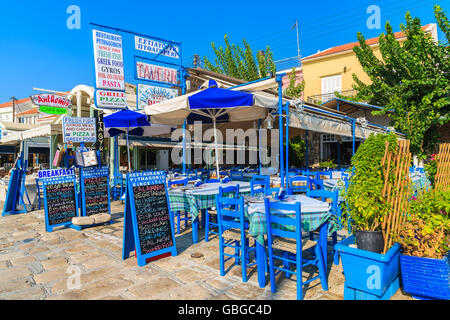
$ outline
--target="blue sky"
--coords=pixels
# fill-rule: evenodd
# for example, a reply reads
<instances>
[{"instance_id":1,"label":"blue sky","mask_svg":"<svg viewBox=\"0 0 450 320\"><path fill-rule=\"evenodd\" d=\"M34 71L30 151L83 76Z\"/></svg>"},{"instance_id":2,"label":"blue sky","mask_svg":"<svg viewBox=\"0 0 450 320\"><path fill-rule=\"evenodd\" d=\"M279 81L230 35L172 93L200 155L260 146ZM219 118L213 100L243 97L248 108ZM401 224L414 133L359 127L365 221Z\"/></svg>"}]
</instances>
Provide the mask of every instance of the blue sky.
<instances>
[{"instance_id":1,"label":"blue sky","mask_svg":"<svg viewBox=\"0 0 450 320\"><path fill-rule=\"evenodd\" d=\"M90 22L121 28L182 43L184 66L192 66L192 58L195 53L213 58L211 42L222 45L224 35L228 34L232 43L241 44L244 37L255 52L269 45L274 53L275 60L297 56L296 31L292 27L297 19L300 27L300 49L302 57L333 46L356 41L356 34L359 30L368 38L375 37L384 31L385 21L390 21L395 31L399 31L406 11L421 19L423 25L434 21L433 4L440 4L450 17L450 1L446 0L329 0L307 1L299 0L261 1L203 1L160 1L87 1L83 0L33 1L3 2L0 8L0 103L6 102L13 96L20 99L36 93L32 87L66 91L79 84L94 85L92 36ZM81 10L81 30L69 30L65 24L70 15L65 12L70 5L78 5ZM381 14L381 29L368 29L366 22L370 15L366 11L370 5L379 5ZM125 46L125 81L134 83L132 68L133 61L128 57ZM439 39L443 39L443 34L439 33Z\"/></svg>"}]
</instances>

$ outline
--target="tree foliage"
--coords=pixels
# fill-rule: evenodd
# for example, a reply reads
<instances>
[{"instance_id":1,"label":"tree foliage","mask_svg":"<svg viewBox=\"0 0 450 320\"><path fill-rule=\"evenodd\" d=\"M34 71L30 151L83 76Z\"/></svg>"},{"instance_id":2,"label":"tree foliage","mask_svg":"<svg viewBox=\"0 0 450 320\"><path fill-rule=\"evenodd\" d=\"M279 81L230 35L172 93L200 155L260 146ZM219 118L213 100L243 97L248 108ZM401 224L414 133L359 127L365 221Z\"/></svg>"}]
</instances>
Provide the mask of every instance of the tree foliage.
<instances>
[{"instance_id":1,"label":"tree foliage","mask_svg":"<svg viewBox=\"0 0 450 320\"><path fill-rule=\"evenodd\" d=\"M354 51L365 73L369 76L371 83L366 84L353 74L355 84L353 88L357 91L356 100L363 101L384 107L382 111L373 111L375 115L388 114L396 130L405 133L411 141L411 151L416 155L423 157L427 148L436 141L436 126L448 122L450 118L450 67L449 50L450 28L448 20L444 12L439 6L434 6L435 16L439 27L446 36L446 42L436 42L422 30L420 19L411 17L408 11L405 17L407 23L399 25L406 38L403 44L396 40L391 26L388 21L385 26L386 34L379 35L379 47L383 59L377 58L362 34L358 33L359 46L354 47ZM393 109L393 113L387 113Z\"/></svg>"},{"instance_id":2,"label":"tree foliage","mask_svg":"<svg viewBox=\"0 0 450 320\"><path fill-rule=\"evenodd\" d=\"M204 65L206 69L232 77L247 81L249 82L263 78L268 77L270 73L276 75L276 66L274 61L273 54L268 45L263 55L259 53L255 56L248 42L243 38L243 48L234 44L230 44L228 35L224 35L224 39L225 47L220 46L218 49L213 41L211 44L215 55L214 64L206 57L204 57ZM304 88L304 82L296 84L296 80L295 67L289 75L290 82L284 93L292 98L299 98Z\"/></svg>"}]
</instances>

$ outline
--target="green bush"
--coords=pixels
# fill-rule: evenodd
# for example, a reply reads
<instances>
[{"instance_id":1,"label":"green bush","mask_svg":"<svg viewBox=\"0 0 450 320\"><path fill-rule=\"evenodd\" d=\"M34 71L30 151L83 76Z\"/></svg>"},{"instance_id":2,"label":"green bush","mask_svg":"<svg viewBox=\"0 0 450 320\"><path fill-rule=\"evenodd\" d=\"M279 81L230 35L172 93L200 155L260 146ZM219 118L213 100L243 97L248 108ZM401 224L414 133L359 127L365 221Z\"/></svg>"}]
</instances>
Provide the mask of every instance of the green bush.
<instances>
[{"instance_id":1,"label":"green bush","mask_svg":"<svg viewBox=\"0 0 450 320\"><path fill-rule=\"evenodd\" d=\"M387 134L371 134L367 140L359 146L358 150L352 158L351 163L353 172L350 178L348 188L343 197L346 201L347 205L343 204L343 211L346 212L346 218L349 219L353 230L370 231L380 231L383 218L388 214L388 207L382 196L382 191L384 187L384 180L382 162L385 152L385 142L389 140L389 151L395 152L398 146L395 134L391 133ZM394 167L391 165L389 177L393 173Z\"/></svg>"}]
</instances>

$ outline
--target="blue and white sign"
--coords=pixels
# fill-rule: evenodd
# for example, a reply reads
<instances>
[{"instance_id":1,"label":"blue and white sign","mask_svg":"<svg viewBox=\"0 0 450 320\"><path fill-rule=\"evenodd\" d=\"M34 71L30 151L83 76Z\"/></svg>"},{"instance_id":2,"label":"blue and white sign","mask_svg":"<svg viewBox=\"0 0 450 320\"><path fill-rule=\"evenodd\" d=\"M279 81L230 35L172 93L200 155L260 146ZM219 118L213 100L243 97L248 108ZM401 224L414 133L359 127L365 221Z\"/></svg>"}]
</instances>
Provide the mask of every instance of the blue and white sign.
<instances>
[{"instance_id":1,"label":"blue and white sign","mask_svg":"<svg viewBox=\"0 0 450 320\"><path fill-rule=\"evenodd\" d=\"M39 179L46 178L60 177L64 176L75 175L75 173L74 169L50 169L48 170L40 170L38 171L38 175Z\"/></svg>"},{"instance_id":2,"label":"blue and white sign","mask_svg":"<svg viewBox=\"0 0 450 320\"><path fill-rule=\"evenodd\" d=\"M136 50L140 50L149 53L158 54L172 58L179 59L179 55L178 48L172 45L167 46L167 44L165 43L146 38L141 37L139 36L135 36L135 46Z\"/></svg>"},{"instance_id":3,"label":"blue and white sign","mask_svg":"<svg viewBox=\"0 0 450 320\"><path fill-rule=\"evenodd\" d=\"M163 101L169 100L178 96L178 89L173 89L161 87L142 84L138 84L137 96L138 106L138 110L143 110L147 106L162 102Z\"/></svg>"}]
</instances>

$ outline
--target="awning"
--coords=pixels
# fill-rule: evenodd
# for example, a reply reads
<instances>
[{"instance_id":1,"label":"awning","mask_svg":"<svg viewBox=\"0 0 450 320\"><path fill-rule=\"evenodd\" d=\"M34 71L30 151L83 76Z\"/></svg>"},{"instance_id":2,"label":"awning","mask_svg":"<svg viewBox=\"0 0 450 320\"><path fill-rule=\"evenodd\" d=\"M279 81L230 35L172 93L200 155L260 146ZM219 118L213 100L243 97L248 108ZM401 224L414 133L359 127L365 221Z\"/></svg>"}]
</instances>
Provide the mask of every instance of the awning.
<instances>
[{"instance_id":1,"label":"awning","mask_svg":"<svg viewBox=\"0 0 450 320\"><path fill-rule=\"evenodd\" d=\"M10 134L6 136L1 138L1 143L16 142L22 141L26 139L30 139L40 137L52 136L53 135L62 134L62 124L49 124L35 128L18 133L14 134Z\"/></svg>"},{"instance_id":2,"label":"awning","mask_svg":"<svg viewBox=\"0 0 450 320\"><path fill-rule=\"evenodd\" d=\"M160 141L156 140L154 141L134 140L130 140L129 145L134 147L157 148L182 148L182 141ZM232 145L218 144L218 150L244 150L257 152L258 150L257 146L253 146L245 145L247 146L237 145ZM186 142L186 149L195 148L199 148L204 149L208 148L212 150L214 149L214 142L207 142L203 143L199 142ZM118 139L119 146L126 146L126 139Z\"/></svg>"},{"instance_id":3,"label":"awning","mask_svg":"<svg viewBox=\"0 0 450 320\"><path fill-rule=\"evenodd\" d=\"M347 120L337 118L308 112L306 111L301 112L290 110L289 113L289 126L292 127L306 130L335 135L351 137L353 136L352 123ZM372 125L368 125L364 127L357 123L355 127L355 138L367 139L371 133L377 134L378 133L386 133L386 130ZM399 137L403 137L400 134L396 133Z\"/></svg>"}]
</instances>

